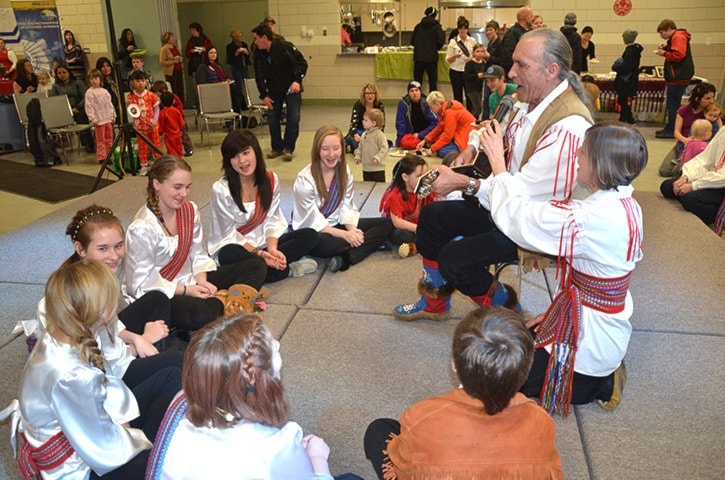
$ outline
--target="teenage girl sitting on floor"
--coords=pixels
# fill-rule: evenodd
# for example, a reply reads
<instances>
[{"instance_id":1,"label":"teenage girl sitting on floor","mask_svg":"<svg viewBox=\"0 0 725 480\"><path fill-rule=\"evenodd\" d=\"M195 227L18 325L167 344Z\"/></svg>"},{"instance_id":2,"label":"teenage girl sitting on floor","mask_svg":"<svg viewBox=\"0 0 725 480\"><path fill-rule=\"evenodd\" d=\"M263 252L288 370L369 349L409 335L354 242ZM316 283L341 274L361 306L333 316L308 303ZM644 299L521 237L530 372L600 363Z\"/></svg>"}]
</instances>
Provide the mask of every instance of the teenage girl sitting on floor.
<instances>
[{"instance_id":1,"label":"teenage girl sitting on floor","mask_svg":"<svg viewBox=\"0 0 725 480\"><path fill-rule=\"evenodd\" d=\"M221 145L223 177L215 182L212 188L211 210L212 218L208 247L209 253L222 265L232 264L254 256L262 257L267 266L266 282L275 282L291 276L298 277L317 271L317 264L314 259L304 258L319 242L319 233L310 227L287 232L288 224L280 208L281 188L277 175L267 169L262 151L256 136L248 130L234 130L226 136Z\"/></svg>"},{"instance_id":2,"label":"teenage girl sitting on floor","mask_svg":"<svg viewBox=\"0 0 725 480\"><path fill-rule=\"evenodd\" d=\"M348 270L349 266L359 263L378 248L388 239L393 227L389 219L379 218L360 218L360 214L354 202L354 186L352 174L345 160L343 133L336 126L324 125L316 131L313 141L311 156L311 163L298 173L294 186L294 197L293 226L295 230L303 228L312 228L320 233L320 241L310 255L325 258L331 258L329 267L332 272Z\"/></svg>"},{"instance_id":3,"label":"teenage girl sitting on floor","mask_svg":"<svg viewBox=\"0 0 725 480\"><path fill-rule=\"evenodd\" d=\"M130 296L139 297L150 291L160 290L171 300L170 326L189 331L196 330L223 314L227 297L217 298L218 289L227 289L238 284L244 284L258 290L262 287L266 274L266 265L260 257L250 257L235 263L218 267L208 255L203 244L203 232L198 208L194 203L186 200L189 194L192 180L191 167L181 157L163 156L148 170L147 202L137 213L126 234L127 254L125 258L126 284Z\"/></svg>"}]
</instances>

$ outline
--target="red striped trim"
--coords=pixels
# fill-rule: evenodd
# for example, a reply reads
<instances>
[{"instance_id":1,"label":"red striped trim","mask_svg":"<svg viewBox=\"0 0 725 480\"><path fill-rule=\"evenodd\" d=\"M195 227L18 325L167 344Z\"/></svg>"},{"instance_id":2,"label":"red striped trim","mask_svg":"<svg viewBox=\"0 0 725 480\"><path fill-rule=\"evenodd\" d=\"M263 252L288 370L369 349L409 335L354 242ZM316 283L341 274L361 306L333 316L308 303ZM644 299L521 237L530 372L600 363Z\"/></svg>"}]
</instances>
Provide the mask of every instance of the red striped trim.
<instances>
[{"instance_id":1,"label":"red striped trim","mask_svg":"<svg viewBox=\"0 0 725 480\"><path fill-rule=\"evenodd\" d=\"M269 212L262 207L259 191L257 193L255 200L255 211L251 218L245 223L236 228L240 234L245 235L251 232L259 226L263 224L267 217ZM272 191L273 193L275 186L274 175L271 171L267 171L266 173L270 182Z\"/></svg>"},{"instance_id":2,"label":"red striped trim","mask_svg":"<svg viewBox=\"0 0 725 480\"><path fill-rule=\"evenodd\" d=\"M63 464L75 451L61 430L48 440L41 446L34 448L29 444L24 434L22 436L22 445L17 460L18 465L20 472L26 480L34 480L40 477L40 472L57 468Z\"/></svg>"},{"instance_id":3,"label":"red striped trim","mask_svg":"<svg viewBox=\"0 0 725 480\"><path fill-rule=\"evenodd\" d=\"M193 241L194 231L194 210L193 205L189 202L183 202L181 206L176 212L178 236L178 242L176 251L170 260L160 271L160 275L168 281L173 281L181 270L183 266L188 259Z\"/></svg>"}]
</instances>

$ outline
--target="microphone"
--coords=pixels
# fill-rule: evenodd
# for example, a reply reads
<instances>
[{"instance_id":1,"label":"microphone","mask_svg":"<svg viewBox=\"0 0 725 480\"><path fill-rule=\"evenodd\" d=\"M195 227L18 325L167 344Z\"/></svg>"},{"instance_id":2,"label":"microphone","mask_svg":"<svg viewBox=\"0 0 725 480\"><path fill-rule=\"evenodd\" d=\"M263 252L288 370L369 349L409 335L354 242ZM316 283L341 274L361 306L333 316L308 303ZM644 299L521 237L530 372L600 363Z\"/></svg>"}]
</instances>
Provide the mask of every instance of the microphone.
<instances>
[{"instance_id":1,"label":"microphone","mask_svg":"<svg viewBox=\"0 0 725 480\"><path fill-rule=\"evenodd\" d=\"M506 116L514 105L514 98L510 95L505 95L501 100L496 109L494 113L494 118L500 125L505 121Z\"/></svg>"}]
</instances>

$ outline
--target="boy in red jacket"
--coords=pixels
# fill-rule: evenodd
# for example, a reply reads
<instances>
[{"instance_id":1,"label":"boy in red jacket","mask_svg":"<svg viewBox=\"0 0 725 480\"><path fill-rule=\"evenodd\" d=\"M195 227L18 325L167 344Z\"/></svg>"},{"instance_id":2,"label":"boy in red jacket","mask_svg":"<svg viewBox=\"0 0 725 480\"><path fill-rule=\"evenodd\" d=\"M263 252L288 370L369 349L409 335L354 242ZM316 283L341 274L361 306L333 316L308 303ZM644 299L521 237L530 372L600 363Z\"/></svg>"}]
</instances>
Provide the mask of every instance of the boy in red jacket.
<instances>
[{"instance_id":1,"label":"boy in red jacket","mask_svg":"<svg viewBox=\"0 0 725 480\"><path fill-rule=\"evenodd\" d=\"M184 156L188 157L193 155L193 145L190 137L188 133L188 126L185 124L181 132L181 140L184 152ZM153 83L151 89L159 98L165 92L169 91L167 83L164 81L158 80ZM179 110L183 118L184 106L179 97L175 93L171 92L173 96L173 107Z\"/></svg>"},{"instance_id":2,"label":"boy in red jacket","mask_svg":"<svg viewBox=\"0 0 725 480\"><path fill-rule=\"evenodd\" d=\"M184 154L181 137L183 128L185 125L183 115L177 108L173 108L174 96L171 92L165 92L161 94L161 103L164 107L159 114L159 133L163 136L167 151L167 154L180 157Z\"/></svg>"}]
</instances>

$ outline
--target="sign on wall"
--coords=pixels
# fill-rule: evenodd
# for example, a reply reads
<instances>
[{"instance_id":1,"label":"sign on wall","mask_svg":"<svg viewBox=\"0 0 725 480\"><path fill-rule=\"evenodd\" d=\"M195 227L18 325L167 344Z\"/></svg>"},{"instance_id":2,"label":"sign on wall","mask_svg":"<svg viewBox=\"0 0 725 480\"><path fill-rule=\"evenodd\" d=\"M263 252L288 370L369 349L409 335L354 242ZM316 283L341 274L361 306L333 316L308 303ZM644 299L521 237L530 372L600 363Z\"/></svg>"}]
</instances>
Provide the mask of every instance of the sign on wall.
<instances>
[{"instance_id":1,"label":"sign on wall","mask_svg":"<svg viewBox=\"0 0 725 480\"><path fill-rule=\"evenodd\" d=\"M15 30L17 38L15 50L23 50L25 58L30 60L36 71L49 71L53 58L65 59L59 18L55 0L37 0L35 1L11 1L16 23ZM7 43L13 43L10 39Z\"/></svg>"}]
</instances>

